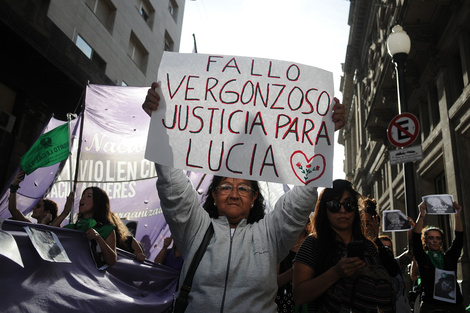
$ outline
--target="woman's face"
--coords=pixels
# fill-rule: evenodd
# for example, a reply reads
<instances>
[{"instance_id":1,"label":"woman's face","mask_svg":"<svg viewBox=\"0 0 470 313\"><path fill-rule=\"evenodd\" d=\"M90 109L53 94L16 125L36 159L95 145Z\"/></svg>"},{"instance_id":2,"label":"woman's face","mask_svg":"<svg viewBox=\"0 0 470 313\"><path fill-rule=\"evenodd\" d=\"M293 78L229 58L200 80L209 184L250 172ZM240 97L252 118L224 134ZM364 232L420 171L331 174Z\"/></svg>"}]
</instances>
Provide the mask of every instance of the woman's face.
<instances>
[{"instance_id":1,"label":"woman's face","mask_svg":"<svg viewBox=\"0 0 470 313\"><path fill-rule=\"evenodd\" d=\"M355 214L355 209L351 212L347 212L343 205L341 205L340 211L336 213L332 213L327 208L327 216L330 224L334 231L339 231L352 230ZM350 196L349 192L345 191L339 201L341 203L354 203L355 199L351 196Z\"/></svg>"},{"instance_id":2,"label":"woman's face","mask_svg":"<svg viewBox=\"0 0 470 313\"><path fill-rule=\"evenodd\" d=\"M45 211L44 202L44 200L42 199L38 201L36 205L33 209L31 217L39 220L43 218L48 212Z\"/></svg>"},{"instance_id":3,"label":"woman's face","mask_svg":"<svg viewBox=\"0 0 470 313\"><path fill-rule=\"evenodd\" d=\"M427 233L425 242L426 246L429 251L437 252L441 250L442 242L442 238L440 232L435 230L431 230L427 232Z\"/></svg>"},{"instance_id":4,"label":"woman's face","mask_svg":"<svg viewBox=\"0 0 470 313\"><path fill-rule=\"evenodd\" d=\"M231 226L236 226L243 218L247 218L258 194L252 190L250 181L242 179L228 178L224 178L219 184L216 189L211 192L214 199L215 205L218 211L218 216L226 216Z\"/></svg>"},{"instance_id":5,"label":"woman's face","mask_svg":"<svg viewBox=\"0 0 470 313\"><path fill-rule=\"evenodd\" d=\"M93 194L92 189L86 189L83 193L81 199L80 198L79 210L79 214L84 218L89 218L93 216Z\"/></svg>"}]
</instances>

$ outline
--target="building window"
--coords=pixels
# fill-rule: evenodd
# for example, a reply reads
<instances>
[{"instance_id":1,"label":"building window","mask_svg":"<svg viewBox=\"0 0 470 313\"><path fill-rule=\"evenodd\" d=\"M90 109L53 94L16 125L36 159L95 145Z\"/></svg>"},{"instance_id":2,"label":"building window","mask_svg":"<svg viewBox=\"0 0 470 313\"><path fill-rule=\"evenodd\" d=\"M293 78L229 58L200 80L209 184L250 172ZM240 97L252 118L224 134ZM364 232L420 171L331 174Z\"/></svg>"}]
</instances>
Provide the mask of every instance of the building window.
<instances>
[{"instance_id":1,"label":"building window","mask_svg":"<svg viewBox=\"0 0 470 313\"><path fill-rule=\"evenodd\" d=\"M128 54L129 56L144 74L146 69L148 56L148 52L144 47L143 45L134 33L132 31L129 44Z\"/></svg>"},{"instance_id":2,"label":"building window","mask_svg":"<svg viewBox=\"0 0 470 313\"><path fill-rule=\"evenodd\" d=\"M173 51L174 43L172 39L168 33L166 31L165 34L165 38L164 47L164 51Z\"/></svg>"},{"instance_id":3,"label":"building window","mask_svg":"<svg viewBox=\"0 0 470 313\"><path fill-rule=\"evenodd\" d=\"M174 19L176 21L178 14L178 6L175 0L169 0L168 5L168 10L170 14Z\"/></svg>"},{"instance_id":4,"label":"building window","mask_svg":"<svg viewBox=\"0 0 470 313\"><path fill-rule=\"evenodd\" d=\"M89 58L91 59L92 57L93 50L89 44L79 35L78 35L76 40L76 44L79 49Z\"/></svg>"},{"instance_id":5,"label":"building window","mask_svg":"<svg viewBox=\"0 0 470 313\"><path fill-rule=\"evenodd\" d=\"M448 103L448 108L449 110L454 103L461 95L464 88L462 66L460 54L457 50L457 52L449 58L448 71L449 84L446 85L446 88L450 95Z\"/></svg>"},{"instance_id":6,"label":"building window","mask_svg":"<svg viewBox=\"0 0 470 313\"><path fill-rule=\"evenodd\" d=\"M143 4L142 5L140 9L140 13L146 23L147 21L148 23L149 17L148 11L145 8Z\"/></svg>"},{"instance_id":7,"label":"building window","mask_svg":"<svg viewBox=\"0 0 470 313\"><path fill-rule=\"evenodd\" d=\"M76 44L77 47L94 63L102 70L105 71L106 67L106 63L83 38L79 35L77 35Z\"/></svg>"},{"instance_id":8,"label":"building window","mask_svg":"<svg viewBox=\"0 0 470 313\"><path fill-rule=\"evenodd\" d=\"M440 174L436 176L435 181L435 186L436 194L445 194L447 193L446 180L445 174L446 173L442 172Z\"/></svg>"},{"instance_id":9,"label":"building window","mask_svg":"<svg viewBox=\"0 0 470 313\"><path fill-rule=\"evenodd\" d=\"M155 11L153 7L149 1L147 0L143 0L140 4L139 12L143 19L147 24L151 29L153 26L154 15Z\"/></svg>"},{"instance_id":10,"label":"building window","mask_svg":"<svg viewBox=\"0 0 470 313\"><path fill-rule=\"evenodd\" d=\"M116 14L116 8L111 1L107 0L86 0L86 4L105 27L108 31L112 31Z\"/></svg>"}]
</instances>

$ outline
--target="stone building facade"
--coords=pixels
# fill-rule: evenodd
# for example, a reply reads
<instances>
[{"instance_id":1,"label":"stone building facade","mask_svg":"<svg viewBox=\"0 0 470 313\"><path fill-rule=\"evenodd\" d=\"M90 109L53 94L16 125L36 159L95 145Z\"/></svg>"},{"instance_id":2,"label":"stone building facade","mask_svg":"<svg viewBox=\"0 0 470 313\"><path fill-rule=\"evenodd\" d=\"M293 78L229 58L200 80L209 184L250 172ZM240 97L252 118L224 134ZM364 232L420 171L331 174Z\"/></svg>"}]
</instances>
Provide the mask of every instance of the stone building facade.
<instances>
[{"instance_id":1,"label":"stone building facade","mask_svg":"<svg viewBox=\"0 0 470 313\"><path fill-rule=\"evenodd\" d=\"M348 108L346 127L341 130L339 142L345 146L344 170L347 178L365 195L376 199L381 210L399 209L416 219L417 208L422 196L434 194L451 194L457 202L463 206L464 227L470 224L470 194L467 189L470 184L470 83L470 1L458 0L352 0L349 15L350 34L340 89L343 93L343 102ZM420 129L417 139L411 144L422 148L422 158L412 162L412 172L415 206L406 211L403 164L391 165L390 152L401 148L392 145L387 135L390 122L399 112L395 67L387 50L387 39L395 24L400 24L411 38L411 49L406 60L404 85L405 95L409 112L418 118ZM470 272L468 256L470 232L466 231L464 249L461 261L460 277L463 281L464 295L468 304L468 284ZM426 218L426 223L443 228L447 236L446 241L447 247L453 237L453 219L446 214ZM395 251L399 252L407 247L406 233L391 233L395 242Z\"/></svg>"}]
</instances>

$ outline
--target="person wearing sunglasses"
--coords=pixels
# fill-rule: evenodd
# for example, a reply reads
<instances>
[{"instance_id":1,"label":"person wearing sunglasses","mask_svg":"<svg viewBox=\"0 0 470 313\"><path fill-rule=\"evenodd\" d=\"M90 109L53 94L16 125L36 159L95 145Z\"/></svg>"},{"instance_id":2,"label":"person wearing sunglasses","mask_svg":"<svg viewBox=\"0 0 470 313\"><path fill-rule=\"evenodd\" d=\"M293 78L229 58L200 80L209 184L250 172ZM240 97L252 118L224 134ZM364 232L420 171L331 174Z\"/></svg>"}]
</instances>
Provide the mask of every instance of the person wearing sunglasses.
<instances>
[{"instance_id":1,"label":"person wearing sunglasses","mask_svg":"<svg viewBox=\"0 0 470 313\"><path fill-rule=\"evenodd\" d=\"M454 214L455 226L455 236L449 248L445 251L443 250L444 232L439 228L432 226L427 226L423 228L426 215L426 203L423 202L418 205L420 213L416 221L413 236L413 245L414 255L418 265L423 290L420 313L433 312L464 312L465 308L463 302L463 298L458 283L455 283L454 298L450 299L439 297L439 293L435 291L435 286L439 286L439 280L443 277L450 276L457 277L457 264L463 248L463 226L461 218L462 207L456 202L452 203L457 214Z\"/></svg>"},{"instance_id":2,"label":"person wearing sunglasses","mask_svg":"<svg viewBox=\"0 0 470 313\"><path fill-rule=\"evenodd\" d=\"M365 223L362 219L359 209L362 197L353 187L349 181L339 179L333 182L333 188L325 188L321 193L317 202L312 222L311 235L304 240L296 256L294 264L293 291L295 304L301 304L308 303L309 312L341 312L350 310L350 300L352 296L351 286L362 269L370 265L380 265L381 261L375 244L366 237L365 230ZM347 256L349 243L363 242L362 257ZM387 308L380 308L393 313L394 295L390 294L388 300ZM382 273L388 276L386 269L381 267Z\"/></svg>"},{"instance_id":3,"label":"person wearing sunglasses","mask_svg":"<svg viewBox=\"0 0 470 313\"><path fill-rule=\"evenodd\" d=\"M411 313L411 306L408 296L407 283L404 282L409 280L409 275L405 275L407 267L413 260L412 249L406 251L394 258L393 246L392 239L388 236L379 236L380 224L381 218L378 212L376 199L366 198L363 202L363 207L361 211L365 219L366 225L366 230L370 240L372 240L377 246L379 254L384 266L389 273L396 288L395 297L396 295L396 312L405 313ZM414 227L414 223L411 218L408 218L408 222ZM408 234L408 238L411 238L412 232L412 228ZM385 256L389 253L389 257ZM398 216L400 220L402 219Z\"/></svg>"}]
</instances>

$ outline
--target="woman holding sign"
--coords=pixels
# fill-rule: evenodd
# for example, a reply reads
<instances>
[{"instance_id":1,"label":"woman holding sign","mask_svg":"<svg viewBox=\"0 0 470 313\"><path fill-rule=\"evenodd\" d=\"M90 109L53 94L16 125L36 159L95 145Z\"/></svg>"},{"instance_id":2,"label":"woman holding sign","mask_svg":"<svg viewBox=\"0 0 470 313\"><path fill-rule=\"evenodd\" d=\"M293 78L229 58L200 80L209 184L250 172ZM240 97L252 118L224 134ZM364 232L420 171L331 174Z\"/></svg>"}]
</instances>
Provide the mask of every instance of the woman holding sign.
<instances>
[{"instance_id":1,"label":"woman holding sign","mask_svg":"<svg viewBox=\"0 0 470 313\"><path fill-rule=\"evenodd\" d=\"M414 255L418 265L424 292L422 298L421 308L420 312L464 312L463 299L460 289L456 281L457 263L463 247L463 226L461 216L462 207L454 201L453 205L457 213L455 215L455 237L449 249L445 253L442 249L444 234L441 229L434 227L427 227L423 229L424 221L426 214L426 203L422 202L419 206L420 211L413 234L413 245ZM447 281L453 276L453 297L442 297L438 291L442 281Z\"/></svg>"},{"instance_id":2,"label":"woman holding sign","mask_svg":"<svg viewBox=\"0 0 470 313\"><path fill-rule=\"evenodd\" d=\"M156 164L158 176L157 188L163 213L171 231L174 240L186 261L182 268L180 286L188 272L188 269L209 225L213 226L214 232L194 276L186 312L278 312L274 300L277 290L276 266L287 254L301 232L317 198L317 188L310 185L294 188L282 196L277 202L274 210L264 216L264 202L257 182L248 180L228 177L214 177L206 195L205 203L201 205L196 191L184 171ZM149 115L157 109L160 99L155 89L158 85L153 83L143 104L143 108ZM344 106L336 102L333 117L336 130L344 126Z\"/></svg>"}]
</instances>

